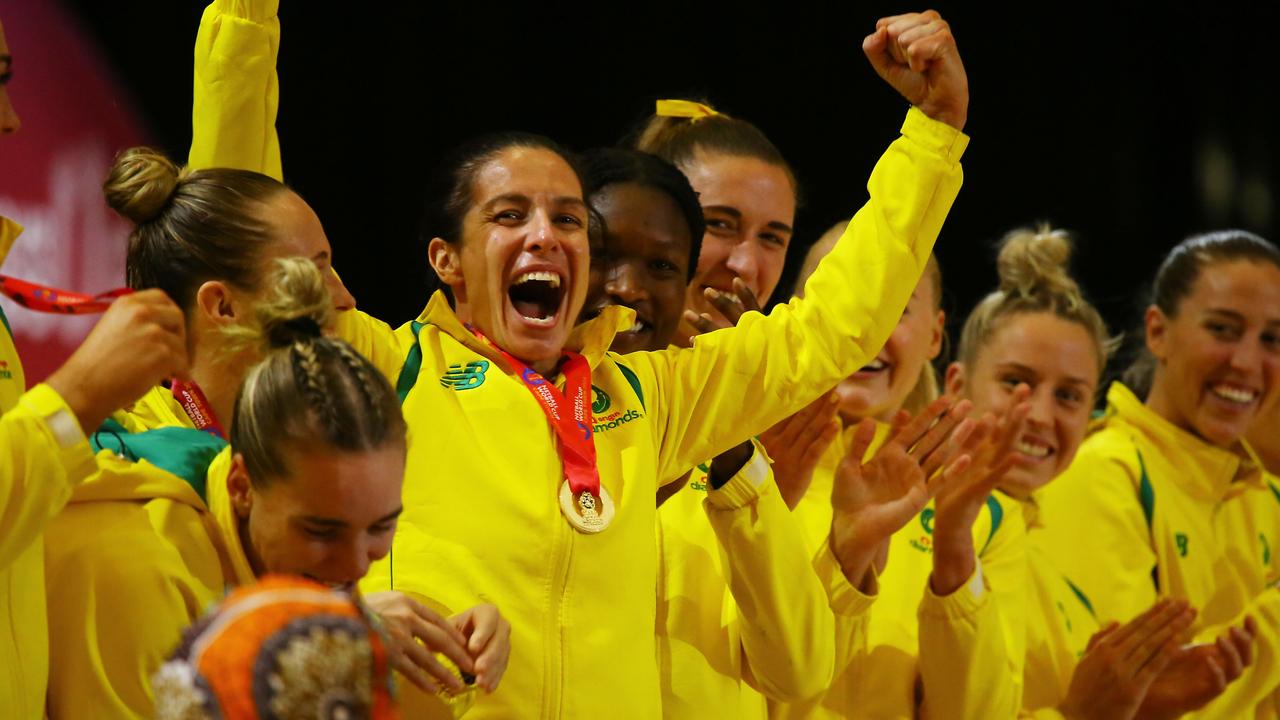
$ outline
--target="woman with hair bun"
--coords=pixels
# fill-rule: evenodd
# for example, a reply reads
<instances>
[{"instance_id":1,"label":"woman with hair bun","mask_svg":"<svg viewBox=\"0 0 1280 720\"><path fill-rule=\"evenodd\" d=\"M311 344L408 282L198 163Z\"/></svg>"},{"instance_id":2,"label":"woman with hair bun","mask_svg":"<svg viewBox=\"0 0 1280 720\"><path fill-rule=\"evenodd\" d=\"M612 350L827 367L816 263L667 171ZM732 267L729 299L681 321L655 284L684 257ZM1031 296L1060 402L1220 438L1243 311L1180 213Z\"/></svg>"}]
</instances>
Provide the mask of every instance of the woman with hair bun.
<instances>
[{"instance_id":1,"label":"woman with hair bun","mask_svg":"<svg viewBox=\"0 0 1280 720\"><path fill-rule=\"evenodd\" d=\"M191 380L156 387L131 406L113 415L93 437L100 471L77 489L65 511L54 521L47 548L51 659L49 705L51 717L150 716L151 693L146 680L172 648L181 630L228 587L269 571L303 574L336 586L353 587L374 560L386 553L395 527L404 462L404 427L393 391L367 361L342 343L320 337L335 310L351 303L335 276L317 269L328 261L328 244L307 205L281 183L254 172L216 169L186 173L152 150L134 149L117 158L105 187L110 204L135 222L125 268L131 288L162 288L181 307L187 329ZM500 636L501 620L490 606L456 620L464 630L399 594L370 600L393 631L393 663L412 680L431 691L440 683L461 685L447 670L431 680L422 673L442 669L418 648L415 637L444 652L467 673L475 669L465 635ZM491 658L478 679L486 686L496 682L502 664ZM500 639L476 647L476 658L487 649L506 657Z\"/></svg>"},{"instance_id":2,"label":"woman with hair bun","mask_svg":"<svg viewBox=\"0 0 1280 720\"><path fill-rule=\"evenodd\" d=\"M1280 678L1280 598L1274 586L1280 574L1280 556L1273 552L1280 523L1280 487L1264 473L1259 460L1243 436L1280 391L1280 253L1265 239L1244 231L1221 231L1187 238L1167 255L1156 275L1152 302L1145 315L1145 340L1152 372L1145 402L1119 381L1109 388L1106 413L1093 425L1070 466L1039 498L1044 527L1034 544L1088 596L1099 622L1125 621L1148 609L1160 597L1174 597L1199 610L1189 634L1200 644L1183 649L1175 665L1199 662L1214 669L1207 682L1185 682L1187 692L1197 697L1206 717L1275 717Z\"/></svg>"}]
</instances>

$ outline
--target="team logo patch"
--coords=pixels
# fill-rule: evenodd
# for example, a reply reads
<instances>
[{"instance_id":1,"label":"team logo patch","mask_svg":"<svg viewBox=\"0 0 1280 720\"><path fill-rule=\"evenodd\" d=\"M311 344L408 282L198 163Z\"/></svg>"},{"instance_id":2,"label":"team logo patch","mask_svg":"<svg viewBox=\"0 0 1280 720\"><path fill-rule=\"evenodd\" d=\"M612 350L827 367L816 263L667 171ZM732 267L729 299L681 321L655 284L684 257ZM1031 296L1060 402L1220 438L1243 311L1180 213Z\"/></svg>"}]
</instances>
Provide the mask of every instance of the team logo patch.
<instances>
[{"instance_id":1,"label":"team logo patch","mask_svg":"<svg viewBox=\"0 0 1280 720\"><path fill-rule=\"evenodd\" d=\"M935 510L932 508L926 508L920 514L920 523L923 530L924 534L910 540L909 543L913 548L926 553L932 553L932 547L933 522L935 515Z\"/></svg>"},{"instance_id":2,"label":"team logo patch","mask_svg":"<svg viewBox=\"0 0 1280 720\"><path fill-rule=\"evenodd\" d=\"M447 371L440 379L440 386L458 391L474 389L482 385L485 381L486 373L491 364L486 359L459 364L450 365Z\"/></svg>"},{"instance_id":3,"label":"team logo patch","mask_svg":"<svg viewBox=\"0 0 1280 720\"><path fill-rule=\"evenodd\" d=\"M1180 558L1181 557L1187 557L1189 547L1189 537L1184 533L1179 532L1175 534L1175 540Z\"/></svg>"},{"instance_id":4,"label":"team logo patch","mask_svg":"<svg viewBox=\"0 0 1280 720\"><path fill-rule=\"evenodd\" d=\"M9 367L9 362L0 359L0 379L13 379L13 374Z\"/></svg>"},{"instance_id":5,"label":"team logo patch","mask_svg":"<svg viewBox=\"0 0 1280 720\"><path fill-rule=\"evenodd\" d=\"M611 404L611 398L605 391L593 385L592 388L593 393L592 408L593 415L601 415L608 411Z\"/></svg>"}]
</instances>

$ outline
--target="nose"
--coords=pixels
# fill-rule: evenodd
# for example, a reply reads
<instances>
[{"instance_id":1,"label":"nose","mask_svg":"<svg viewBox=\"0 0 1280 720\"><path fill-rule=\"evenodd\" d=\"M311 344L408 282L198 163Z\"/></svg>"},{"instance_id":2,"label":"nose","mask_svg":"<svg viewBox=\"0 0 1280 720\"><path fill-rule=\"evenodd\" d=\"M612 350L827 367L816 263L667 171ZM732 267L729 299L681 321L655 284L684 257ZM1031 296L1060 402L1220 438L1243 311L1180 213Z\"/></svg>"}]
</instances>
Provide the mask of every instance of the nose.
<instances>
[{"instance_id":1,"label":"nose","mask_svg":"<svg viewBox=\"0 0 1280 720\"><path fill-rule=\"evenodd\" d=\"M331 269L326 279L326 283L330 292L333 302L335 310L340 312L355 309L356 305L355 299L335 271Z\"/></svg>"},{"instance_id":2,"label":"nose","mask_svg":"<svg viewBox=\"0 0 1280 720\"><path fill-rule=\"evenodd\" d=\"M1229 360L1231 368L1251 378L1257 377L1262 371L1263 361L1263 350L1257 342L1249 341L1235 344Z\"/></svg>"},{"instance_id":3,"label":"nose","mask_svg":"<svg viewBox=\"0 0 1280 720\"><path fill-rule=\"evenodd\" d=\"M1042 428L1050 426L1052 422L1054 401L1052 388L1045 382L1034 389L1028 400L1030 404L1030 410L1027 416L1027 420L1030 425Z\"/></svg>"},{"instance_id":4,"label":"nose","mask_svg":"<svg viewBox=\"0 0 1280 720\"><path fill-rule=\"evenodd\" d=\"M358 540L344 548L331 559L331 571L336 578L338 582L355 582L361 580L367 573L372 560L377 559L370 552L365 540Z\"/></svg>"},{"instance_id":5,"label":"nose","mask_svg":"<svg viewBox=\"0 0 1280 720\"><path fill-rule=\"evenodd\" d=\"M754 292L757 288L757 282L760 265L760 251L757 243L745 240L737 243L729 254L726 265L732 272L744 281Z\"/></svg>"},{"instance_id":6,"label":"nose","mask_svg":"<svg viewBox=\"0 0 1280 720\"><path fill-rule=\"evenodd\" d=\"M541 253L551 252L560 248L561 236L561 231L548 213L540 209L535 214L531 220L525 246L530 252Z\"/></svg>"},{"instance_id":7,"label":"nose","mask_svg":"<svg viewBox=\"0 0 1280 720\"><path fill-rule=\"evenodd\" d=\"M618 262L610 265L605 285L605 290L608 295L625 305L631 304L648 296L646 289L639 277L640 269L632 262Z\"/></svg>"},{"instance_id":8,"label":"nose","mask_svg":"<svg viewBox=\"0 0 1280 720\"><path fill-rule=\"evenodd\" d=\"M9 98L6 88L0 87L0 134L12 134L17 132L21 127L21 121Z\"/></svg>"}]
</instances>

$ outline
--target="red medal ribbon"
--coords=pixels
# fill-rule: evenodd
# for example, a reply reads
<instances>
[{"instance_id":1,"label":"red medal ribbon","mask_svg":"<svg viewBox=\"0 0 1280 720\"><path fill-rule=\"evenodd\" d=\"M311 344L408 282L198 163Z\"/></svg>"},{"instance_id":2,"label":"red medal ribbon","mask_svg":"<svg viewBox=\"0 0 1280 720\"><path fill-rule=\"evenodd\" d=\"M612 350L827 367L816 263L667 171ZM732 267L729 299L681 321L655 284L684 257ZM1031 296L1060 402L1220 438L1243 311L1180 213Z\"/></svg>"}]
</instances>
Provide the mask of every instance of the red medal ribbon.
<instances>
[{"instance_id":1,"label":"red medal ribbon","mask_svg":"<svg viewBox=\"0 0 1280 720\"><path fill-rule=\"evenodd\" d=\"M174 398L179 403L190 418L197 429L207 432L217 437L225 440L226 436L213 411L207 399L196 383L173 379L171 383L171 391Z\"/></svg>"},{"instance_id":2,"label":"red medal ribbon","mask_svg":"<svg viewBox=\"0 0 1280 720\"><path fill-rule=\"evenodd\" d=\"M0 291L24 307L34 311L74 315L100 313L105 311L115 299L133 292L130 288L119 288L94 295L64 290L50 287L7 276L0 275Z\"/></svg>"},{"instance_id":3,"label":"red medal ribbon","mask_svg":"<svg viewBox=\"0 0 1280 720\"><path fill-rule=\"evenodd\" d=\"M494 344L477 329L468 325L470 331L500 353L541 406L556 434L558 449L570 488L575 496L587 490L596 498L600 498L600 482L592 431L593 421L591 414L591 372L587 359L579 353L565 351L566 360L562 371L566 380L564 393L534 370Z\"/></svg>"}]
</instances>

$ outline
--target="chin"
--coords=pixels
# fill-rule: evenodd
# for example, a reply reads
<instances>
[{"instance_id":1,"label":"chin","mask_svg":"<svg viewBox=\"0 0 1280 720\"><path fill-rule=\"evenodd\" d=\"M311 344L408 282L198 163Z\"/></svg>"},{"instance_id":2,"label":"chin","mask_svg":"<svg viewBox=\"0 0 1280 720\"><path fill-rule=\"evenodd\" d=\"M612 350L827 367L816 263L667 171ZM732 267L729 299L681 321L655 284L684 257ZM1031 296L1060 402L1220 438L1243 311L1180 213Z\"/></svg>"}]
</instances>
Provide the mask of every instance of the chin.
<instances>
[{"instance_id":1,"label":"chin","mask_svg":"<svg viewBox=\"0 0 1280 720\"><path fill-rule=\"evenodd\" d=\"M1248 428L1248 423L1227 422L1211 418L1207 418L1194 425L1195 432L1205 441L1222 448L1230 448L1243 437Z\"/></svg>"}]
</instances>

